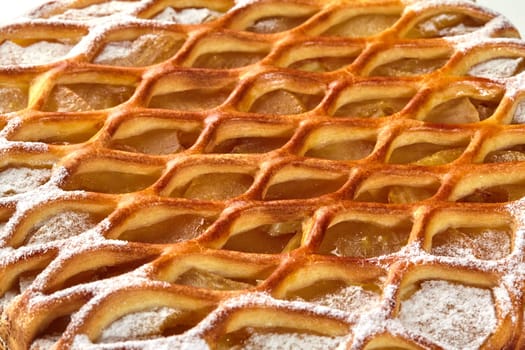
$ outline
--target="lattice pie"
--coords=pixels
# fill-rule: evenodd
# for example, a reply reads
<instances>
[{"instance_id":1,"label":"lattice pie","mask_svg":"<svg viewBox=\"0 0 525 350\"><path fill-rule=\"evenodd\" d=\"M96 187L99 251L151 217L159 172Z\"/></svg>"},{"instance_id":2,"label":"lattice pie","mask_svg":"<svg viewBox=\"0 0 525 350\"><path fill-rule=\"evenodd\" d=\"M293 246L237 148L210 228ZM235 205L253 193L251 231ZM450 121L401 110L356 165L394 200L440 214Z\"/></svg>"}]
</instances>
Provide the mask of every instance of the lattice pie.
<instances>
[{"instance_id":1,"label":"lattice pie","mask_svg":"<svg viewBox=\"0 0 525 350\"><path fill-rule=\"evenodd\" d=\"M4 349L396 349L525 349L525 72L525 45L515 28L502 17L469 1L330 0L126 0L55 0L0 29L0 335Z\"/></svg>"}]
</instances>

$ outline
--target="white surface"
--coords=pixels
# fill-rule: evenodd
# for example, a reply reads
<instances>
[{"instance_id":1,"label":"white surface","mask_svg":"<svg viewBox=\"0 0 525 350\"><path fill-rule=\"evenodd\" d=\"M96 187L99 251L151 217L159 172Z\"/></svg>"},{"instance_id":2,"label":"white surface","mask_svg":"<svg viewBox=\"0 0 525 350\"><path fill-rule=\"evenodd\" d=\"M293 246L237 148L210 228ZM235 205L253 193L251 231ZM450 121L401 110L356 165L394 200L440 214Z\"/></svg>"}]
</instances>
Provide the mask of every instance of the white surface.
<instances>
[{"instance_id":1,"label":"white surface","mask_svg":"<svg viewBox=\"0 0 525 350\"><path fill-rule=\"evenodd\" d=\"M478 0L477 2L482 5L493 9L507 16L511 21L520 31L525 38L525 1L519 0ZM46 0L17 0L11 1L5 0L1 0L0 5L0 22L4 22L16 17L24 13L45 1Z\"/></svg>"}]
</instances>

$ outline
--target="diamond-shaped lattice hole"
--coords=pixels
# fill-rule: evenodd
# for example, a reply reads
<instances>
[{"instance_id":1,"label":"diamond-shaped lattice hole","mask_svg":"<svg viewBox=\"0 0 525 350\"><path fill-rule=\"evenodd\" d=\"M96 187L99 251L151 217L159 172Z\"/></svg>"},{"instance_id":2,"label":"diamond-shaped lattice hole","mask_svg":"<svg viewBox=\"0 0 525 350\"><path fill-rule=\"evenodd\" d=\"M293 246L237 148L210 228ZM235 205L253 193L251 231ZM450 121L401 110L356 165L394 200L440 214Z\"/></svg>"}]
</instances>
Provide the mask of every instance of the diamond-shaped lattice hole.
<instances>
[{"instance_id":1,"label":"diamond-shaped lattice hole","mask_svg":"<svg viewBox=\"0 0 525 350\"><path fill-rule=\"evenodd\" d=\"M179 276L173 283L201 288L216 290L242 290L251 288L257 285L257 281L253 279L234 278L222 276L218 273L210 272L196 268L192 268Z\"/></svg>"},{"instance_id":2,"label":"diamond-shaped lattice hole","mask_svg":"<svg viewBox=\"0 0 525 350\"><path fill-rule=\"evenodd\" d=\"M433 279L420 282L415 292L408 298L400 303L399 321L409 330L414 333L425 337L445 348L463 349L468 348L479 349L496 329L497 325L496 311L494 303L495 299L490 289L471 286L464 284L450 281ZM450 322L452 316L455 322ZM481 317L484 322L479 322Z\"/></svg>"},{"instance_id":3,"label":"diamond-shaped lattice hole","mask_svg":"<svg viewBox=\"0 0 525 350\"><path fill-rule=\"evenodd\" d=\"M476 77L482 77L492 79L498 79L509 78L519 74L525 70L525 60L523 57L515 58L507 57L509 58L499 57L501 58L496 58L476 64L469 70L468 75Z\"/></svg>"},{"instance_id":4,"label":"diamond-shaped lattice hole","mask_svg":"<svg viewBox=\"0 0 525 350\"><path fill-rule=\"evenodd\" d=\"M72 118L65 120L60 116L56 118L50 117L46 117L23 124L14 134L8 137L9 140L18 141L43 142L48 144L59 145L77 144L85 142L92 138L102 127L102 121L98 118L87 118L83 119L77 118Z\"/></svg>"},{"instance_id":5,"label":"diamond-shaped lattice hole","mask_svg":"<svg viewBox=\"0 0 525 350\"><path fill-rule=\"evenodd\" d=\"M221 17L223 13L215 10L203 7L176 8L168 6L161 11L156 14L151 19L170 22L187 25L200 24L212 21Z\"/></svg>"},{"instance_id":6,"label":"diamond-shaped lattice hole","mask_svg":"<svg viewBox=\"0 0 525 350\"><path fill-rule=\"evenodd\" d=\"M282 147L290 138L278 137L250 137L248 138L240 138L230 139L220 143L213 148L212 153L230 153L234 154L239 153L265 153Z\"/></svg>"},{"instance_id":7,"label":"diamond-shaped lattice hole","mask_svg":"<svg viewBox=\"0 0 525 350\"><path fill-rule=\"evenodd\" d=\"M74 112L100 110L114 107L125 102L133 95L135 88L131 86L123 85L95 84L87 83L78 83L74 84L62 84L54 87L43 108L44 111L55 112Z\"/></svg>"},{"instance_id":8,"label":"diamond-shaped lattice hole","mask_svg":"<svg viewBox=\"0 0 525 350\"><path fill-rule=\"evenodd\" d=\"M324 36L334 36L354 38L363 37L369 37L380 33L392 26L399 18L399 15L381 14L368 14L364 15L358 15L346 20L331 27L321 34Z\"/></svg>"},{"instance_id":9,"label":"diamond-shaped lattice hole","mask_svg":"<svg viewBox=\"0 0 525 350\"><path fill-rule=\"evenodd\" d=\"M315 108L320 103L324 96L320 94L304 94L283 89L279 89L267 93L259 97L252 105L248 111L254 113L283 115L292 114L299 114L307 112Z\"/></svg>"},{"instance_id":10,"label":"diamond-shaped lattice hole","mask_svg":"<svg viewBox=\"0 0 525 350\"><path fill-rule=\"evenodd\" d=\"M27 107L28 101L28 92L27 88L3 85L0 85L0 113L6 113L21 110Z\"/></svg>"},{"instance_id":11,"label":"diamond-shaped lattice hole","mask_svg":"<svg viewBox=\"0 0 525 350\"><path fill-rule=\"evenodd\" d=\"M396 204L411 203L425 200L434 196L440 187L440 183L437 180L430 183L417 185L401 184L394 184L376 188L370 188L366 190L362 190L355 196L354 200L364 202L372 202Z\"/></svg>"},{"instance_id":12,"label":"diamond-shaped lattice hole","mask_svg":"<svg viewBox=\"0 0 525 350\"><path fill-rule=\"evenodd\" d=\"M16 165L12 165L0 170L0 197L5 197L23 193L33 190L47 182L51 176L51 169L47 168L35 167L24 165Z\"/></svg>"},{"instance_id":13,"label":"diamond-shaped lattice hole","mask_svg":"<svg viewBox=\"0 0 525 350\"><path fill-rule=\"evenodd\" d=\"M71 8L62 13L52 16L53 19L72 20L87 20L115 15L121 13L129 13L135 9L137 5L136 1L117 1L113 1L93 4L93 2L87 6L76 8Z\"/></svg>"},{"instance_id":14,"label":"diamond-shaped lattice hole","mask_svg":"<svg viewBox=\"0 0 525 350\"><path fill-rule=\"evenodd\" d=\"M341 175L330 178L315 178L313 175L311 178L291 180L281 182L271 185L264 194L264 200L304 199L316 197L335 192L341 188L345 183L347 179L347 175Z\"/></svg>"},{"instance_id":15,"label":"diamond-shaped lattice hole","mask_svg":"<svg viewBox=\"0 0 525 350\"><path fill-rule=\"evenodd\" d=\"M164 61L175 55L184 42L183 38L172 35L159 33L144 34L132 40L125 40L108 42L96 57L93 62L99 64L117 66L147 66L159 63Z\"/></svg>"},{"instance_id":16,"label":"diamond-shaped lattice hole","mask_svg":"<svg viewBox=\"0 0 525 350\"><path fill-rule=\"evenodd\" d=\"M415 58L411 57L407 58L402 58L379 66L373 69L369 75L372 76L397 77L414 76L431 73L441 68L448 62L449 58L448 56L445 57L441 56L440 57L430 58Z\"/></svg>"},{"instance_id":17,"label":"diamond-shaped lattice hole","mask_svg":"<svg viewBox=\"0 0 525 350\"><path fill-rule=\"evenodd\" d=\"M254 64L262 60L269 52L254 52L232 51L226 52L211 52L200 55L195 61L192 66L196 68L225 69L230 69L248 66L249 65Z\"/></svg>"},{"instance_id":18,"label":"diamond-shaped lattice hole","mask_svg":"<svg viewBox=\"0 0 525 350\"><path fill-rule=\"evenodd\" d=\"M159 306L135 312L131 312L122 316L103 329L103 330L96 342L101 344L119 342L133 340L139 340L160 338L180 334L192 328L205 316L202 311L198 312L194 311L188 311L166 306Z\"/></svg>"},{"instance_id":19,"label":"diamond-shaped lattice hole","mask_svg":"<svg viewBox=\"0 0 525 350\"><path fill-rule=\"evenodd\" d=\"M404 97L397 98L392 98L372 99L347 103L338 108L333 115L335 117L352 117L373 118L389 116L402 110L409 102L412 98Z\"/></svg>"},{"instance_id":20,"label":"diamond-shaped lattice hole","mask_svg":"<svg viewBox=\"0 0 525 350\"><path fill-rule=\"evenodd\" d=\"M507 148L493 151L487 154L484 160L484 163L496 163L517 162L521 162L525 161L525 144L520 144Z\"/></svg>"},{"instance_id":21,"label":"diamond-shaped lattice hole","mask_svg":"<svg viewBox=\"0 0 525 350\"><path fill-rule=\"evenodd\" d=\"M233 198L241 195L247 191L253 182L253 176L245 173L210 173L199 175L192 179L188 185L183 188L180 188L171 193L171 197L179 197L204 200L223 200Z\"/></svg>"},{"instance_id":22,"label":"diamond-shaped lattice hole","mask_svg":"<svg viewBox=\"0 0 525 350\"><path fill-rule=\"evenodd\" d=\"M312 284L306 287L291 291L287 294L286 298L293 300L307 301L317 305L324 306L352 313L361 313L369 311L379 306L381 299L381 291L379 287L373 284L365 285L357 285L349 284L345 281L341 280L323 279L325 280L319 280Z\"/></svg>"},{"instance_id":23,"label":"diamond-shaped lattice hole","mask_svg":"<svg viewBox=\"0 0 525 350\"><path fill-rule=\"evenodd\" d=\"M155 222L148 222L147 225L130 228L119 234L118 239L127 241L160 244L165 244L178 242L196 238L202 234L213 222L215 218L192 214L183 214L167 218L163 218L159 221Z\"/></svg>"},{"instance_id":24,"label":"diamond-shaped lattice hole","mask_svg":"<svg viewBox=\"0 0 525 350\"><path fill-rule=\"evenodd\" d=\"M138 135L120 139L115 139L111 142L113 148L130 152L142 153L156 155L161 155L177 153L181 152L191 147L197 139L200 133L198 130L187 132L181 130L171 129L154 129Z\"/></svg>"},{"instance_id":25,"label":"diamond-shaped lattice hole","mask_svg":"<svg viewBox=\"0 0 525 350\"><path fill-rule=\"evenodd\" d=\"M271 347L274 343L276 347L280 347L284 344L286 348L291 349L297 346L297 348L308 348L313 350L330 349L336 349L343 341L343 337L332 337L317 333L313 331L308 331L299 329L282 327L244 327L240 329L223 335L218 341L218 349L244 348L245 349L262 349Z\"/></svg>"},{"instance_id":26,"label":"diamond-shaped lattice hole","mask_svg":"<svg viewBox=\"0 0 525 350\"><path fill-rule=\"evenodd\" d=\"M246 31L266 34L282 32L292 29L300 25L307 20L310 16L299 16L295 17L287 16L272 16L258 19L251 25L245 29Z\"/></svg>"},{"instance_id":27,"label":"diamond-shaped lattice hole","mask_svg":"<svg viewBox=\"0 0 525 350\"><path fill-rule=\"evenodd\" d=\"M337 70L341 68L349 65L353 63L357 56L358 55L350 55L348 56L323 56L314 58L310 58L302 60L297 61L288 66L288 68L293 69L311 72L329 72Z\"/></svg>"},{"instance_id":28,"label":"diamond-shaped lattice hole","mask_svg":"<svg viewBox=\"0 0 525 350\"><path fill-rule=\"evenodd\" d=\"M5 286L5 293L0 296L0 311L3 311L15 297L23 293L27 289L28 289L33 282L45 267L47 263L41 267L37 270L26 271L20 274L12 280L10 286Z\"/></svg>"},{"instance_id":29,"label":"diamond-shaped lattice hole","mask_svg":"<svg viewBox=\"0 0 525 350\"><path fill-rule=\"evenodd\" d=\"M17 66L22 65L42 65L56 61L68 54L75 44L74 40L67 39L61 40L52 39L48 40L5 40L0 46L0 66L6 66L13 65Z\"/></svg>"},{"instance_id":30,"label":"diamond-shaped lattice hole","mask_svg":"<svg viewBox=\"0 0 525 350\"><path fill-rule=\"evenodd\" d=\"M424 19L411 28L406 35L406 37L413 38L431 38L451 36L469 33L479 29L486 23L486 20L478 19L462 13L441 13L428 18Z\"/></svg>"},{"instance_id":31,"label":"diamond-shaped lattice hole","mask_svg":"<svg viewBox=\"0 0 525 350\"><path fill-rule=\"evenodd\" d=\"M160 177L160 170L155 170L146 173L140 172L127 172L116 170L106 170L79 172L72 175L62 187L66 190L81 190L104 193L128 193L142 190L153 184Z\"/></svg>"},{"instance_id":32,"label":"diamond-shaped lattice hole","mask_svg":"<svg viewBox=\"0 0 525 350\"><path fill-rule=\"evenodd\" d=\"M285 251L289 251L298 247L300 243L302 232L302 225L301 221L291 221L289 222L278 223L263 225L258 227L244 232L234 233L228 240L222 249L253 253L277 254Z\"/></svg>"},{"instance_id":33,"label":"diamond-shaped lattice hole","mask_svg":"<svg viewBox=\"0 0 525 350\"><path fill-rule=\"evenodd\" d=\"M428 166L434 166L446 164L452 162L462 155L466 148L467 144L444 145L424 142L419 142L412 144L396 148L390 156L388 162L396 164L412 164Z\"/></svg>"},{"instance_id":34,"label":"diamond-shaped lattice hole","mask_svg":"<svg viewBox=\"0 0 525 350\"><path fill-rule=\"evenodd\" d=\"M312 147L308 149L304 155L305 157L309 157L334 160L357 160L365 158L372 153L376 142L375 140L342 140L344 141L332 142L323 142L318 144L312 145Z\"/></svg>"},{"instance_id":35,"label":"diamond-shaped lattice hole","mask_svg":"<svg viewBox=\"0 0 525 350\"><path fill-rule=\"evenodd\" d=\"M455 124L474 123L485 120L491 116L499 105L500 100L482 100L470 97L460 97L442 103L433 108L424 118L425 121L434 123L449 124Z\"/></svg>"},{"instance_id":36,"label":"diamond-shaped lattice hole","mask_svg":"<svg viewBox=\"0 0 525 350\"><path fill-rule=\"evenodd\" d=\"M353 257L368 258L391 254L398 251L407 244L411 229L412 223L408 220L403 220L389 226L378 223L353 220L338 223L328 228L325 233L321 244L318 250L319 253L347 257Z\"/></svg>"},{"instance_id":37,"label":"diamond-shaped lattice hole","mask_svg":"<svg viewBox=\"0 0 525 350\"><path fill-rule=\"evenodd\" d=\"M60 338L69 324L71 320L71 314L60 316L55 315L51 317L52 319L49 323L44 329L40 330L35 338L31 343L30 348L33 349L43 349L52 347Z\"/></svg>"},{"instance_id":38,"label":"diamond-shaped lattice hole","mask_svg":"<svg viewBox=\"0 0 525 350\"><path fill-rule=\"evenodd\" d=\"M233 89L233 87L223 87L221 88L207 88L186 90L153 96L148 106L150 108L156 108L177 110L184 111L198 111L211 109L217 107L225 102Z\"/></svg>"},{"instance_id":39,"label":"diamond-shaped lattice hole","mask_svg":"<svg viewBox=\"0 0 525 350\"><path fill-rule=\"evenodd\" d=\"M492 186L478 188L468 195L463 197L458 200L460 202L489 203L501 203L518 200L525 197L525 183L521 182L514 183L510 183Z\"/></svg>"},{"instance_id":40,"label":"diamond-shaped lattice hole","mask_svg":"<svg viewBox=\"0 0 525 350\"><path fill-rule=\"evenodd\" d=\"M431 253L436 255L458 257L469 257L474 256L479 259L486 260L492 260L504 258L511 252L512 246L512 229L508 226L500 226L498 227L451 227L433 236L432 243Z\"/></svg>"}]
</instances>

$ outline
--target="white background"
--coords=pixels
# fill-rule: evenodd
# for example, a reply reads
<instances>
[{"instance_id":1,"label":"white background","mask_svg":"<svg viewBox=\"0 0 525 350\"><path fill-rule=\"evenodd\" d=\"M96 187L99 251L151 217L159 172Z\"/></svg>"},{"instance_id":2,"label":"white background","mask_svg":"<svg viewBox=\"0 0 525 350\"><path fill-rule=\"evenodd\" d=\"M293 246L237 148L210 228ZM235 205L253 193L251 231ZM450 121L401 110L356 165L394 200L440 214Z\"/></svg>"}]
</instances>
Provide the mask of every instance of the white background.
<instances>
[{"instance_id":1,"label":"white background","mask_svg":"<svg viewBox=\"0 0 525 350\"><path fill-rule=\"evenodd\" d=\"M519 0L477 0L478 3L493 9L507 16L515 26L519 28L524 38L525 36L525 1ZM40 3L44 2L44 0L0 0L0 22L4 22L21 14L27 11Z\"/></svg>"}]
</instances>

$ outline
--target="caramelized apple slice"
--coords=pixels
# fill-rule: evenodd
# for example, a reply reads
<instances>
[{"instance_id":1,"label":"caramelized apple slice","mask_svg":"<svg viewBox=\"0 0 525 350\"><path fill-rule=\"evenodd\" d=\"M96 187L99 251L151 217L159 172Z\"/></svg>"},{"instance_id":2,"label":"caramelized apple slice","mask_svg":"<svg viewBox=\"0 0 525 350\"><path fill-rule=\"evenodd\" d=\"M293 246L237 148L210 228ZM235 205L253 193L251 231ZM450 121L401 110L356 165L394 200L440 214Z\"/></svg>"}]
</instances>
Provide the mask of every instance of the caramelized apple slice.
<instances>
[{"instance_id":1,"label":"caramelized apple slice","mask_svg":"<svg viewBox=\"0 0 525 350\"><path fill-rule=\"evenodd\" d=\"M80 83L79 84L59 85L55 86L52 91L50 96L43 107L43 111L70 112L89 111L110 108L120 104L128 100L134 92L134 88L130 86Z\"/></svg>"},{"instance_id":2,"label":"caramelized apple slice","mask_svg":"<svg viewBox=\"0 0 525 350\"><path fill-rule=\"evenodd\" d=\"M227 99L231 92L229 88L204 88L200 89L188 90L153 96L149 104L148 108L156 108L177 110L186 111L199 111L211 109L219 106Z\"/></svg>"},{"instance_id":3,"label":"caramelized apple slice","mask_svg":"<svg viewBox=\"0 0 525 350\"><path fill-rule=\"evenodd\" d=\"M356 57L354 56L328 57L321 57L308 59L297 61L290 65L288 68L293 69L311 72L329 72L337 70L345 66L352 64Z\"/></svg>"},{"instance_id":4,"label":"caramelized apple slice","mask_svg":"<svg viewBox=\"0 0 525 350\"><path fill-rule=\"evenodd\" d=\"M360 117L373 118L389 116L402 110L408 103L411 100L407 98L384 98L382 99L361 101L349 103L339 107L333 116L336 117Z\"/></svg>"},{"instance_id":5,"label":"caramelized apple slice","mask_svg":"<svg viewBox=\"0 0 525 350\"><path fill-rule=\"evenodd\" d=\"M335 160L357 160L365 158L372 153L375 146L375 141L363 140L351 140L349 141L345 141L320 145L316 147L309 149L305 154L306 157L310 157Z\"/></svg>"},{"instance_id":6,"label":"caramelized apple slice","mask_svg":"<svg viewBox=\"0 0 525 350\"><path fill-rule=\"evenodd\" d=\"M178 277L178 279L173 283L191 286L199 288L203 288L217 290L240 290L252 288L254 286L249 283L227 278L214 273L196 269L190 269Z\"/></svg>"},{"instance_id":7,"label":"caramelized apple slice","mask_svg":"<svg viewBox=\"0 0 525 350\"><path fill-rule=\"evenodd\" d=\"M388 193L388 203L412 203L424 200L431 197L435 194L436 190L435 188L419 187L395 186L391 186Z\"/></svg>"},{"instance_id":8,"label":"caramelized apple slice","mask_svg":"<svg viewBox=\"0 0 525 350\"><path fill-rule=\"evenodd\" d=\"M449 59L448 57L442 57L440 58L427 59L413 58L404 58L393 62L387 63L375 68L369 75L372 76L399 77L408 76L415 76L430 73L437 70L445 65Z\"/></svg>"},{"instance_id":9,"label":"caramelized apple slice","mask_svg":"<svg viewBox=\"0 0 525 350\"><path fill-rule=\"evenodd\" d=\"M204 200L223 200L236 197L246 192L253 182L253 177L247 174L237 173L214 173L212 174L206 174L198 176L192 180L190 184L181 196L181 197Z\"/></svg>"},{"instance_id":10,"label":"caramelized apple slice","mask_svg":"<svg viewBox=\"0 0 525 350\"><path fill-rule=\"evenodd\" d=\"M330 350L334 350L338 348L339 344L343 342L344 337L331 337L303 331L297 329L277 328L260 328L246 327L237 331L229 333L220 338L217 344L217 350L236 349L265 349L269 348L290 349Z\"/></svg>"},{"instance_id":11,"label":"caramelized apple slice","mask_svg":"<svg viewBox=\"0 0 525 350\"><path fill-rule=\"evenodd\" d=\"M266 225L244 232L236 234L230 237L222 249L253 253L276 254L283 252L285 250L291 250L299 246L301 235L301 231L300 227L286 227L276 228L275 225Z\"/></svg>"},{"instance_id":12,"label":"caramelized apple slice","mask_svg":"<svg viewBox=\"0 0 525 350\"><path fill-rule=\"evenodd\" d=\"M170 35L162 34L144 34L133 40L118 41L108 43L95 59L93 63L107 65L133 67L134 66L147 66L162 62L173 56L180 48L183 42Z\"/></svg>"},{"instance_id":13,"label":"caramelized apple slice","mask_svg":"<svg viewBox=\"0 0 525 350\"><path fill-rule=\"evenodd\" d=\"M310 179L292 180L281 183L274 184L269 187L264 196L264 200L273 200L296 199L312 198L335 192L340 188L341 188L346 181L346 176L341 176L334 179Z\"/></svg>"},{"instance_id":14,"label":"caramelized apple slice","mask_svg":"<svg viewBox=\"0 0 525 350\"><path fill-rule=\"evenodd\" d=\"M505 185L500 185L487 188L483 188L477 189L471 194L464 197L458 201L462 202L495 203L501 203L505 202L518 200L525 197L525 184L507 184Z\"/></svg>"},{"instance_id":15,"label":"caramelized apple slice","mask_svg":"<svg viewBox=\"0 0 525 350\"><path fill-rule=\"evenodd\" d=\"M105 193L128 193L142 190L153 184L158 179L158 174L137 174L112 171L95 171L97 172L78 173L73 176L64 187L67 190L81 190Z\"/></svg>"},{"instance_id":16,"label":"caramelized apple slice","mask_svg":"<svg viewBox=\"0 0 525 350\"><path fill-rule=\"evenodd\" d=\"M511 245L510 231L505 228L485 229L487 228L449 228L433 237L431 254L456 257L469 257L473 256L479 259L486 260L496 260L506 257L511 251Z\"/></svg>"},{"instance_id":17,"label":"caramelized apple slice","mask_svg":"<svg viewBox=\"0 0 525 350\"><path fill-rule=\"evenodd\" d=\"M172 129L158 129L156 130L152 130L142 134L119 140L115 140L112 144L114 148L137 153L142 153L156 155L160 155L171 154L181 152L190 147L194 144L199 134L198 132L184 132Z\"/></svg>"},{"instance_id":18,"label":"caramelized apple slice","mask_svg":"<svg viewBox=\"0 0 525 350\"><path fill-rule=\"evenodd\" d=\"M465 149L463 148L453 148L451 149L447 149L439 151L433 154L423 158L415 162L414 162L415 165L433 166L448 164L458 158L462 155Z\"/></svg>"},{"instance_id":19,"label":"caramelized apple slice","mask_svg":"<svg viewBox=\"0 0 525 350\"><path fill-rule=\"evenodd\" d=\"M271 151L282 147L288 140L288 138L274 137L253 137L251 138L239 138L235 139L227 140L214 147L212 153L231 153L235 154L256 153L266 153Z\"/></svg>"},{"instance_id":20,"label":"caramelized apple slice","mask_svg":"<svg viewBox=\"0 0 525 350\"><path fill-rule=\"evenodd\" d=\"M27 93L23 90L19 88L9 87L0 87L0 113L6 113L20 110L26 108L28 103L28 97Z\"/></svg>"},{"instance_id":21,"label":"caramelized apple slice","mask_svg":"<svg viewBox=\"0 0 525 350\"><path fill-rule=\"evenodd\" d=\"M478 29L484 25L484 22L464 14L456 13L442 13L422 21L415 26L407 33L407 37L412 38L430 38L452 36L469 33Z\"/></svg>"},{"instance_id":22,"label":"caramelized apple slice","mask_svg":"<svg viewBox=\"0 0 525 350\"><path fill-rule=\"evenodd\" d=\"M324 254L330 254L338 256L368 258L391 254L398 251L407 244L410 231L410 224L406 222L393 227L382 226L377 224L354 221L349 221L334 225L327 230L323 240L319 248L319 253Z\"/></svg>"},{"instance_id":23,"label":"caramelized apple slice","mask_svg":"<svg viewBox=\"0 0 525 350\"><path fill-rule=\"evenodd\" d=\"M393 151L388 161L395 164L412 164L430 166L440 165L450 163L462 155L466 147L458 147L428 143L415 143L405 146L399 147Z\"/></svg>"},{"instance_id":24,"label":"caramelized apple slice","mask_svg":"<svg viewBox=\"0 0 525 350\"><path fill-rule=\"evenodd\" d=\"M251 52L220 52L216 53L209 53L199 56L192 66L198 68L223 69L230 69L248 66L249 65L254 64L260 61L265 57L267 53Z\"/></svg>"},{"instance_id":25,"label":"caramelized apple slice","mask_svg":"<svg viewBox=\"0 0 525 350\"><path fill-rule=\"evenodd\" d=\"M296 27L303 23L308 17L287 17L281 16L279 17L272 17L262 18L256 21L253 25L249 26L246 30L252 32L266 34L276 33L286 31Z\"/></svg>"},{"instance_id":26,"label":"caramelized apple slice","mask_svg":"<svg viewBox=\"0 0 525 350\"><path fill-rule=\"evenodd\" d=\"M304 113L315 108L320 102L323 96L296 93L281 89L278 89L267 93L260 97L254 102L249 111L253 113L286 115L289 114L297 114Z\"/></svg>"},{"instance_id":27,"label":"caramelized apple slice","mask_svg":"<svg viewBox=\"0 0 525 350\"><path fill-rule=\"evenodd\" d=\"M128 230L121 234L117 239L134 242L138 242L160 244L169 244L196 238L202 234L213 222L213 218L199 216L197 215L186 214L176 216L162 221L145 226Z\"/></svg>"},{"instance_id":28,"label":"caramelized apple slice","mask_svg":"<svg viewBox=\"0 0 525 350\"><path fill-rule=\"evenodd\" d=\"M321 35L326 36L336 36L353 38L362 37L369 37L382 32L390 27L399 19L399 15L391 15L371 14L369 15L362 15L353 17L348 20L338 24L330 28Z\"/></svg>"},{"instance_id":29,"label":"caramelized apple slice","mask_svg":"<svg viewBox=\"0 0 525 350\"><path fill-rule=\"evenodd\" d=\"M468 98L469 97L461 97L440 104L430 111L425 118L426 121L431 122L447 124L454 124L475 123L488 118L492 115L497 107L497 103L490 101L480 101Z\"/></svg>"}]
</instances>

